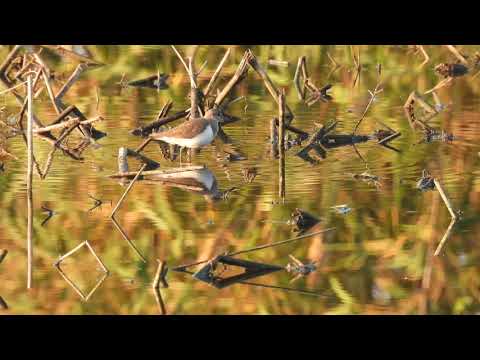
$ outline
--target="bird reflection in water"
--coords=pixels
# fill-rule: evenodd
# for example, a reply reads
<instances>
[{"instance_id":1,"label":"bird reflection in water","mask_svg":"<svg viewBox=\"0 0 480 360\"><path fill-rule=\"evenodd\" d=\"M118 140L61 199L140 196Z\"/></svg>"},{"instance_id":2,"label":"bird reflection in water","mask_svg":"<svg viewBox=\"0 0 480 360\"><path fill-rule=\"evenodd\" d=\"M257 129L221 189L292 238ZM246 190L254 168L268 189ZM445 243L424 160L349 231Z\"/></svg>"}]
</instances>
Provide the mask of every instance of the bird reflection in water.
<instances>
[{"instance_id":1,"label":"bird reflection in water","mask_svg":"<svg viewBox=\"0 0 480 360\"><path fill-rule=\"evenodd\" d=\"M232 192L233 192L239 189L236 187L232 187L224 191L219 189L217 180L213 172L205 167L201 169L196 169L172 173L146 175L142 178L145 181L170 187L180 188L186 191L202 195L208 200L211 201L223 200L228 198Z\"/></svg>"}]
</instances>

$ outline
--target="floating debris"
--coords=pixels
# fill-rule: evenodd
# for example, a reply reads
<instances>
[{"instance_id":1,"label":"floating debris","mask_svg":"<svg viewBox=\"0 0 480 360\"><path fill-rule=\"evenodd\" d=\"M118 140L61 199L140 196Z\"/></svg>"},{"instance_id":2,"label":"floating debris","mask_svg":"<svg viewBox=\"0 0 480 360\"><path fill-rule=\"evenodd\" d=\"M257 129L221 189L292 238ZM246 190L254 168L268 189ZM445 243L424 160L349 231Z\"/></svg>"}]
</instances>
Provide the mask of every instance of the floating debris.
<instances>
[{"instance_id":1,"label":"floating debris","mask_svg":"<svg viewBox=\"0 0 480 360\"><path fill-rule=\"evenodd\" d=\"M299 234L302 234L320 222L320 220L311 214L298 208L296 208L293 212L289 221L288 220L288 224L296 227L292 230L295 232L299 232Z\"/></svg>"},{"instance_id":2,"label":"floating debris","mask_svg":"<svg viewBox=\"0 0 480 360\"><path fill-rule=\"evenodd\" d=\"M422 172L422 176L418 181L415 187L423 192L426 191L433 190L435 189L435 185L434 178L430 175L426 169L425 168Z\"/></svg>"},{"instance_id":3,"label":"floating debris","mask_svg":"<svg viewBox=\"0 0 480 360\"><path fill-rule=\"evenodd\" d=\"M437 130L430 128L426 129L425 128L423 142L429 143L432 142L436 141L447 142L451 142L455 140L456 138L454 135L443 130Z\"/></svg>"},{"instance_id":4,"label":"floating debris","mask_svg":"<svg viewBox=\"0 0 480 360\"><path fill-rule=\"evenodd\" d=\"M250 168L246 168L242 169L242 173L244 181L247 183L252 183L258 174L258 169L255 167L248 167Z\"/></svg>"},{"instance_id":5,"label":"floating debris","mask_svg":"<svg viewBox=\"0 0 480 360\"><path fill-rule=\"evenodd\" d=\"M341 205L332 206L331 208L339 214L346 214L353 210L348 205L344 204L343 204Z\"/></svg>"},{"instance_id":6,"label":"floating debris","mask_svg":"<svg viewBox=\"0 0 480 360\"><path fill-rule=\"evenodd\" d=\"M237 151L236 152L223 150L227 154L224 156L224 160L231 162L236 161L242 161L247 159L247 157L243 154Z\"/></svg>"},{"instance_id":7,"label":"floating debris","mask_svg":"<svg viewBox=\"0 0 480 360\"><path fill-rule=\"evenodd\" d=\"M379 188L381 185L379 176L369 174L367 171L364 172L360 174L352 174L352 177L356 180L360 180L369 184L373 184L375 187Z\"/></svg>"},{"instance_id":8,"label":"floating debris","mask_svg":"<svg viewBox=\"0 0 480 360\"><path fill-rule=\"evenodd\" d=\"M462 64L456 63L442 63L438 65L434 69L436 73L437 73L445 78L452 77L458 77L466 75L469 71L468 67Z\"/></svg>"},{"instance_id":9,"label":"floating debris","mask_svg":"<svg viewBox=\"0 0 480 360\"><path fill-rule=\"evenodd\" d=\"M140 87L156 89L166 89L169 87L167 83L166 82L169 77L170 76L166 74L162 74L150 76L146 78L127 82L127 85L133 87Z\"/></svg>"},{"instance_id":10,"label":"floating debris","mask_svg":"<svg viewBox=\"0 0 480 360\"><path fill-rule=\"evenodd\" d=\"M296 281L302 277L306 276L313 272L317 270L316 261L315 261L305 264L290 254L289 256L292 261L292 263L288 263L285 268L287 272L295 275L293 279L289 282L292 283Z\"/></svg>"},{"instance_id":11,"label":"floating debris","mask_svg":"<svg viewBox=\"0 0 480 360\"><path fill-rule=\"evenodd\" d=\"M237 259L230 256L220 255L211 260L192 276L196 279L205 282L219 289L221 289L233 285L242 281L248 280L269 274L278 271L283 270L283 267L279 266L260 263ZM242 269L244 271L238 275L234 275L223 278L221 277L222 273L226 271L229 267L234 267ZM219 265L222 265L222 269L219 269Z\"/></svg>"}]
</instances>

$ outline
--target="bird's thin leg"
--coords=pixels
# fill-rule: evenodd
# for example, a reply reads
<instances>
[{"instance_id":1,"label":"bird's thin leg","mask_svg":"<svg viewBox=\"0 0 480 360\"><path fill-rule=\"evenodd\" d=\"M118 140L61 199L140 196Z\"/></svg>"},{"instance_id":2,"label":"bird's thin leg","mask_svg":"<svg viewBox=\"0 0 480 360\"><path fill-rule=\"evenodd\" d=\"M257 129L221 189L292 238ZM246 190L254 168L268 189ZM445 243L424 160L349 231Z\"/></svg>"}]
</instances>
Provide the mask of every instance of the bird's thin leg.
<instances>
[{"instance_id":1,"label":"bird's thin leg","mask_svg":"<svg viewBox=\"0 0 480 360\"><path fill-rule=\"evenodd\" d=\"M179 152L180 160L180 165L182 165L182 155L183 147L180 147L180 154Z\"/></svg>"}]
</instances>

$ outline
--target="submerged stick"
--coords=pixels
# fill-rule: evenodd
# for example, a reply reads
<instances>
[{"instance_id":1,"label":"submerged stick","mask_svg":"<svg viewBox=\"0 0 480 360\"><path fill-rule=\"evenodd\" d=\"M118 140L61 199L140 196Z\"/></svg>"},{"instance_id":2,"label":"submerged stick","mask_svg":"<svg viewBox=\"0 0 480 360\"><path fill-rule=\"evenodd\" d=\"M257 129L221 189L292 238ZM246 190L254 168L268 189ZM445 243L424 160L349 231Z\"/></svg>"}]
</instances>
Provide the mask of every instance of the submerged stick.
<instances>
[{"instance_id":1,"label":"submerged stick","mask_svg":"<svg viewBox=\"0 0 480 360\"><path fill-rule=\"evenodd\" d=\"M32 186L33 176L33 109L32 78L29 74L27 82L28 115L27 126L27 149L28 153L27 162L27 288L32 289L33 259L33 190Z\"/></svg>"},{"instance_id":2,"label":"submerged stick","mask_svg":"<svg viewBox=\"0 0 480 360\"><path fill-rule=\"evenodd\" d=\"M101 260L97 255L92 247L88 241L87 239L85 242L85 244L96 259L100 265L103 271L107 274L109 273L109 271Z\"/></svg>"},{"instance_id":3,"label":"submerged stick","mask_svg":"<svg viewBox=\"0 0 480 360\"><path fill-rule=\"evenodd\" d=\"M446 195L440 183L437 179L434 179L435 187L436 187L449 211L452 218L452 219L456 220L459 218L458 217L455 211L454 211L450 201Z\"/></svg>"},{"instance_id":4,"label":"submerged stick","mask_svg":"<svg viewBox=\"0 0 480 360\"><path fill-rule=\"evenodd\" d=\"M110 218L114 217L115 214L127 195L139 177L143 171L147 166L147 164L143 164L139 171L137 173L134 178L129 185L124 193L119 200L117 204L110 215Z\"/></svg>"},{"instance_id":5,"label":"submerged stick","mask_svg":"<svg viewBox=\"0 0 480 360\"><path fill-rule=\"evenodd\" d=\"M152 175L157 175L177 173L189 171L193 171L198 170L205 169L205 166L201 165L196 165L192 166L187 166L179 168L167 169L160 169L148 171L143 171L142 174L143 176ZM128 172L124 173L121 173L107 176L110 178L116 179L121 178L133 178L139 173L137 172Z\"/></svg>"},{"instance_id":6,"label":"submerged stick","mask_svg":"<svg viewBox=\"0 0 480 360\"><path fill-rule=\"evenodd\" d=\"M275 289L294 292L301 294L314 296L319 297L326 297L326 296L314 291L309 290L297 289L288 287L269 285L265 284L255 283L244 281L240 281L237 283L252 286Z\"/></svg>"},{"instance_id":7,"label":"submerged stick","mask_svg":"<svg viewBox=\"0 0 480 360\"><path fill-rule=\"evenodd\" d=\"M140 258L145 264L147 261L145 258L130 239L121 227L120 225L115 218L116 217L111 216L111 219L117 229L121 234L122 236L127 242L134 251Z\"/></svg>"},{"instance_id":8,"label":"submerged stick","mask_svg":"<svg viewBox=\"0 0 480 360\"><path fill-rule=\"evenodd\" d=\"M328 228L323 230L312 233L306 234L300 236L285 240L262 245L247 249L238 251L236 252L226 253L225 256L230 256L232 257L237 255L260 250L285 244L301 240L313 236L328 232L337 229L334 227ZM212 259L207 259L209 260L204 260L184 265L178 266L171 270L178 271L183 271L187 268L193 266L205 263Z\"/></svg>"},{"instance_id":9,"label":"submerged stick","mask_svg":"<svg viewBox=\"0 0 480 360\"><path fill-rule=\"evenodd\" d=\"M438 256L440 253L444 245L450 236L453 228L456 223L456 219L453 219L453 217L445 233L435 251L434 256Z\"/></svg>"}]
</instances>

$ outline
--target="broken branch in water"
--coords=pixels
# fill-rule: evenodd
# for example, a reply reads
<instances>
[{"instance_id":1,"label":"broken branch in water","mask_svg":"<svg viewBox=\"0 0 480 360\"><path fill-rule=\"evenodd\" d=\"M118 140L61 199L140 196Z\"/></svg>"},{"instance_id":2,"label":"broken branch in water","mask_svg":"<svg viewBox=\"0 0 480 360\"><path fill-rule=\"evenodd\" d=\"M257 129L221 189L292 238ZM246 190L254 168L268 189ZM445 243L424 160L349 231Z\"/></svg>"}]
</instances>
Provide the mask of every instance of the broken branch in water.
<instances>
[{"instance_id":1,"label":"broken branch in water","mask_svg":"<svg viewBox=\"0 0 480 360\"><path fill-rule=\"evenodd\" d=\"M198 170L205 169L205 166L196 165L194 166L185 166L180 168L166 169L162 169L147 171L142 171L142 177L151 175L152 176L164 174L178 173L182 172ZM109 178L116 179L122 178L129 179L133 179L139 172L127 172L125 173L120 173L108 176Z\"/></svg>"},{"instance_id":2,"label":"broken branch in water","mask_svg":"<svg viewBox=\"0 0 480 360\"><path fill-rule=\"evenodd\" d=\"M261 77L264 82L265 86L278 105L279 99L279 91L264 69L258 62L255 56L251 50L247 50L247 59L248 63L257 73ZM290 124L294 117L294 116L288 105L285 104L286 116L286 124Z\"/></svg>"},{"instance_id":3,"label":"broken branch in water","mask_svg":"<svg viewBox=\"0 0 480 360\"><path fill-rule=\"evenodd\" d=\"M440 253L444 245L451 235L453 228L457 221L457 220L452 218L452 219L447 229L437 247L435 251L434 256L438 256Z\"/></svg>"},{"instance_id":4,"label":"broken branch in water","mask_svg":"<svg viewBox=\"0 0 480 360\"><path fill-rule=\"evenodd\" d=\"M27 120L27 162L27 288L31 289L33 285L32 283L33 279L33 183L33 152L34 154L33 146L33 99L32 78L30 74L28 77L27 86L28 115Z\"/></svg>"},{"instance_id":5,"label":"broken branch in water","mask_svg":"<svg viewBox=\"0 0 480 360\"><path fill-rule=\"evenodd\" d=\"M146 126L139 127L135 129L130 132L132 135L145 137L149 135L152 131L157 130L162 126L167 124L175 120L185 117L189 114L189 110L184 110L179 112L154 121Z\"/></svg>"},{"instance_id":6,"label":"broken branch in water","mask_svg":"<svg viewBox=\"0 0 480 360\"><path fill-rule=\"evenodd\" d=\"M81 125L86 125L91 124L97 121L100 121L104 119L102 116L97 116L95 117L87 120L81 121L77 118L72 119L56 124L43 127L34 129L33 132L36 134L48 132L55 130L67 128L71 126L75 127Z\"/></svg>"},{"instance_id":7,"label":"broken branch in water","mask_svg":"<svg viewBox=\"0 0 480 360\"><path fill-rule=\"evenodd\" d=\"M225 256L233 257L234 256L260 250L277 246L297 241L302 240L309 237L314 236L328 232L337 229L334 227L328 228L323 230L299 236L289 239L258 246L251 248L234 252L226 253ZM172 271L182 272L189 267L205 263L211 260L209 259L207 260L199 261L197 262L179 266L172 268Z\"/></svg>"},{"instance_id":8,"label":"broken branch in water","mask_svg":"<svg viewBox=\"0 0 480 360\"><path fill-rule=\"evenodd\" d=\"M129 245L140 258L145 264L147 261L145 258L137 248L130 238L127 235L123 229L114 217L110 217L113 223L116 228L120 233L124 239L125 240L126 240Z\"/></svg>"}]
</instances>

